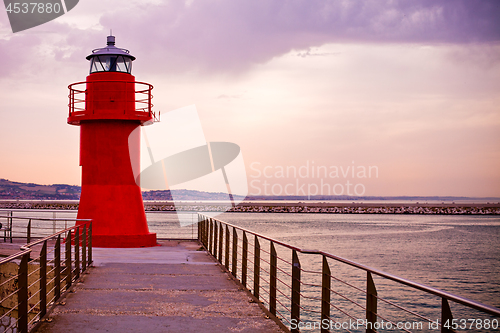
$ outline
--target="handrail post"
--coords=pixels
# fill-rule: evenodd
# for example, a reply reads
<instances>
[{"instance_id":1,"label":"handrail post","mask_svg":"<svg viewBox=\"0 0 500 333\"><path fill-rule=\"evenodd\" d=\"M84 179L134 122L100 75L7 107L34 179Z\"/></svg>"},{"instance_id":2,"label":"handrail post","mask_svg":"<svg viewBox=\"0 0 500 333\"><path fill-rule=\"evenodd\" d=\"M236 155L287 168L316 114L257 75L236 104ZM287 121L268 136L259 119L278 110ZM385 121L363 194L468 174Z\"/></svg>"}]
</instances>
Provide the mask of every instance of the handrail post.
<instances>
[{"instance_id":1,"label":"handrail post","mask_svg":"<svg viewBox=\"0 0 500 333\"><path fill-rule=\"evenodd\" d=\"M206 224L205 234L206 242L206 247L209 252L210 231L210 225L211 219L207 219Z\"/></svg>"},{"instance_id":2,"label":"handrail post","mask_svg":"<svg viewBox=\"0 0 500 333\"><path fill-rule=\"evenodd\" d=\"M86 252L86 245L87 239L86 234L87 236L87 231L86 224L83 225L82 240L82 272L86 270L87 265Z\"/></svg>"},{"instance_id":3,"label":"handrail post","mask_svg":"<svg viewBox=\"0 0 500 333\"><path fill-rule=\"evenodd\" d=\"M13 211L9 211L6 215L11 217L7 218L7 227L4 231L4 242L6 242L6 238L9 237L10 239L10 243L12 243L13 242L12 237L12 227L13 221L12 217L13 215Z\"/></svg>"},{"instance_id":4,"label":"handrail post","mask_svg":"<svg viewBox=\"0 0 500 333\"><path fill-rule=\"evenodd\" d=\"M46 314L47 296L47 241L44 241L40 255L40 267L39 275L40 277L39 282L40 296L39 294L40 300L40 319Z\"/></svg>"},{"instance_id":5,"label":"handrail post","mask_svg":"<svg viewBox=\"0 0 500 333\"><path fill-rule=\"evenodd\" d=\"M206 248L209 253L210 251L210 243L209 245L210 237L210 228L211 218L207 219L206 221L205 238Z\"/></svg>"},{"instance_id":6,"label":"handrail post","mask_svg":"<svg viewBox=\"0 0 500 333\"><path fill-rule=\"evenodd\" d=\"M75 276L77 280L80 276L80 240L79 242L80 236L79 238L80 228L76 226L75 239Z\"/></svg>"},{"instance_id":7,"label":"handrail post","mask_svg":"<svg viewBox=\"0 0 500 333\"><path fill-rule=\"evenodd\" d=\"M92 263L93 262L92 257L92 220L89 224L88 235L88 265L90 266Z\"/></svg>"},{"instance_id":8,"label":"handrail post","mask_svg":"<svg viewBox=\"0 0 500 333\"><path fill-rule=\"evenodd\" d=\"M202 218L200 214L198 214L197 232L197 239L200 243L201 241L201 220Z\"/></svg>"},{"instance_id":9,"label":"handrail post","mask_svg":"<svg viewBox=\"0 0 500 333\"><path fill-rule=\"evenodd\" d=\"M14 242L13 241L12 233L13 225L13 211L11 211L10 217L11 215L9 229L8 235L9 233L10 243Z\"/></svg>"},{"instance_id":10,"label":"handrail post","mask_svg":"<svg viewBox=\"0 0 500 333\"><path fill-rule=\"evenodd\" d=\"M212 240L212 253L215 258L216 258L218 239L218 222L215 218L213 221Z\"/></svg>"},{"instance_id":11,"label":"handrail post","mask_svg":"<svg viewBox=\"0 0 500 333\"><path fill-rule=\"evenodd\" d=\"M206 218L204 218L201 222L200 227L201 225L200 240L202 245L205 246L205 224Z\"/></svg>"},{"instance_id":12,"label":"handrail post","mask_svg":"<svg viewBox=\"0 0 500 333\"><path fill-rule=\"evenodd\" d=\"M295 327L298 327L300 320L300 296L301 274L301 268L299 259L296 250L292 250L292 280L291 303L291 319L293 324L295 324ZM298 333L300 329L296 328L291 330L292 333Z\"/></svg>"},{"instance_id":13,"label":"handrail post","mask_svg":"<svg viewBox=\"0 0 500 333\"><path fill-rule=\"evenodd\" d=\"M229 228L226 224L225 237L225 266L228 271L229 269L229 245L230 239L229 232Z\"/></svg>"},{"instance_id":14,"label":"handrail post","mask_svg":"<svg viewBox=\"0 0 500 333\"><path fill-rule=\"evenodd\" d=\"M69 86L70 92L69 97L70 101L68 105L69 108L68 113L69 111L69 116L71 116L72 112L71 113L73 105L74 93L72 86L72 85Z\"/></svg>"},{"instance_id":15,"label":"handrail post","mask_svg":"<svg viewBox=\"0 0 500 333\"><path fill-rule=\"evenodd\" d=\"M209 234L208 245L208 249L209 253L213 253L213 232L214 222L212 218L209 221Z\"/></svg>"},{"instance_id":16,"label":"handrail post","mask_svg":"<svg viewBox=\"0 0 500 333\"><path fill-rule=\"evenodd\" d=\"M68 97L69 97L68 112L68 116L71 116L71 112L72 96L72 89L71 85L68 87L70 91Z\"/></svg>"},{"instance_id":17,"label":"handrail post","mask_svg":"<svg viewBox=\"0 0 500 333\"><path fill-rule=\"evenodd\" d=\"M27 253L22 256L18 271L18 285L19 289L18 294L18 321L17 326L18 332L23 333L28 333L28 267L29 253Z\"/></svg>"},{"instance_id":18,"label":"handrail post","mask_svg":"<svg viewBox=\"0 0 500 333\"><path fill-rule=\"evenodd\" d=\"M13 212L11 211L10 225L8 235L9 233L10 243L12 243L13 242L13 238L12 234L13 230Z\"/></svg>"},{"instance_id":19,"label":"handrail post","mask_svg":"<svg viewBox=\"0 0 500 333\"><path fill-rule=\"evenodd\" d=\"M209 223L209 219L206 219L204 225L204 244L206 249L208 249L208 234L209 230L208 229Z\"/></svg>"},{"instance_id":20,"label":"handrail post","mask_svg":"<svg viewBox=\"0 0 500 333\"><path fill-rule=\"evenodd\" d=\"M199 240L201 245L203 245L203 223L205 223L205 220L203 219L199 222L198 231L198 240Z\"/></svg>"},{"instance_id":21,"label":"handrail post","mask_svg":"<svg viewBox=\"0 0 500 333\"><path fill-rule=\"evenodd\" d=\"M456 331L452 329L453 316L447 299L443 297L442 299L441 326L441 332L444 333L453 333Z\"/></svg>"},{"instance_id":22,"label":"handrail post","mask_svg":"<svg viewBox=\"0 0 500 333\"><path fill-rule=\"evenodd\" d=\"M56 211L54 211L53 214L53 221L52 225L53 229L52 233L55 234L56 232Z\"/></svg>"},{"instance_id":23,"label":"handrail post","mask_svg":"<svg viewBox=\"0 0 500 333\"><path fill-rule=\"evenodd\" d=\"M68 291L71 286L72 278L72 269L71 250L72 232L73 231L69 230L66 238L65 245L65 252L66 250L65 259L65 263L66 269L65 267L66 275L66 291L67 289Z\"/></svg>"},{"instance_id":24,"label":"handrail post","mask_svg":"<svg viewBox=\"0 0 500 333\"><path fill-rule=\"evenodd\" d=\"M149 87L148 92L148 109L150 115L151 113L151 89L153 88Z\"/></svg>"},{"instance_id":25,"label":"handrail post","mask_svg":"<svg viewBox=\"0 0 500 333\"><path fill-rule=\"evenodd\" d=\"M248 255L248 241L245 230L244 232L243 230L243 234L242 255L242 267L241 278L241 282L245 289L246 287L247 289L247 275Z\"/></svg>"},{"instance_id":26,"label":"handrail post","mask_svg":"<svg viewBox=\"0 0 500 333\"><path fill-rule=\"evenodd\" d=\"M214 219L211 218L210 221L209 237L208 242L209 242L208 247L208 252L213 253L214 241Z\"/></svg>"},{"instance_id":27,"label":"handrail post","mask_svg":"<svg viewBox=\"0 0 500 333\"><path fill-rule=\"evenodd\" d=\"M254 296L258 299L259 299L260 279L260 246L257 235L255 235L254 246Z\"/></svg>"},{"instance_id":28,"label":"handrail post","mask_svg":"<svg viewBox=\"0 0 500 333\"><path fill-rule=\"evenodd\" d=\"M330 298L331 294L330 290L331 286L331 273L328 262L325 256L323 254L322 275L322 291L321 314L321 332L326 333L330 332L328 328L322 324L326 322L329 323L330 317Z\"/></svg>"},{"instance_id":29,"label":"handrail post","mask_svg":"<svg viewBox=\"0 0 500 333\"><path fill-rule=\"evenodd\" d=\"M218 249L218 231L219 229L217 224L217 220L215 220L214 223L214 238L213 255L215 259L217 259Z\"/></svg>"},{"instance_id":30,"label":"handrail post","mask_svg":"<svg viewBox=\"0 0 500 333\"><path fill-rule=\"evenodd\" d=\"M269 310L272 315L276 316L276 299L277 277L277 256L274 244L274 242L270 242L270 273L269 302Z\"/></svg>"},{"instance_id":31,"label":"handrail post","mask_svg":"<svg viewBox=\"0 0 500 333\"><path fill-rule=\"evenodd\" d=\"M55 277L54 282L54 302L58 300L60 297L61 267L61 235L59 234L57 238L54 250L54 273Z\"/></svg>"},{"instance_id":32,"label":"handrail post","mask_svg":"<svg viewBox=\"0 0 500 333\"><path fill-rule=\"evenodd\" d=\"M232 275L235 277L237 277L237 261L238 235L237 236L236 228L233 227L233 236L232 255Z\"/></svg>"},{"instance_id":33,"label":"handrail post","mask_svg":"<svg viewBox=\"0 0 500 333\"><path fill-rule=\"evenodd\" d=\"M376 289L371 273L367 271L367 284L366 307L366 318L367 322L366 333L376 333L375 327L377 320L377 293Z\"/></svg>"},{"instance_id":34,"label":"handrail post","mask_svg":"<svg viewBox=\"0 0 500 333\"><path fill-rule=\"evenodd\" d=\"M221 222L219 220L219 248L218 252L219 256L218 260L222 266L223 247L223 227Z\"/></svg>"},{"instance_id":35,"label":"handrail post","mask_svg":"<svg viewBox=\"0 0 500 333\"><path fill-rule=\"evenodd\" d=\"M32 221L30 218L28 223L27 230L27 242L28 244L31 243L31 221Z\"/></svg>"}]
</instances>

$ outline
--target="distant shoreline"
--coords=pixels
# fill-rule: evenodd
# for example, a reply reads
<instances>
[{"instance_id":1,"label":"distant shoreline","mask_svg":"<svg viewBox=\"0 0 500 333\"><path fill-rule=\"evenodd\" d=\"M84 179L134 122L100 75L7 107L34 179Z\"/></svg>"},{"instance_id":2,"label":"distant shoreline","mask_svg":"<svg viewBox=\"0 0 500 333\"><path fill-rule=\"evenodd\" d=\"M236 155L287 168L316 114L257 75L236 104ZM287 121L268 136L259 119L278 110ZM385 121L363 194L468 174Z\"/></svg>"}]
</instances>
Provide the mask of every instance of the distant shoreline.
<instances>
[{"instance_id":1,"label":"distant shoreline","mask_svg":"<svg viewBox=\"0 0 500 333\"><path fill-rule=\"evenodd\" d=\"M200 212L221 211L251 213L319 213L342 214L395 214L450 215L500 215L500 203L445 203L411 203L351 202L279 202L251 201L243 202L234 207L222 202L182 202L174 204L170 201L162 201L149 202L145 201L145 210L149 212L158 211L168 212L177 210L188 212ZM29 201L5 200L0 202L0 209L22 209L78 210L78 201L37 200Z\"/></svg>"}]
</instances>

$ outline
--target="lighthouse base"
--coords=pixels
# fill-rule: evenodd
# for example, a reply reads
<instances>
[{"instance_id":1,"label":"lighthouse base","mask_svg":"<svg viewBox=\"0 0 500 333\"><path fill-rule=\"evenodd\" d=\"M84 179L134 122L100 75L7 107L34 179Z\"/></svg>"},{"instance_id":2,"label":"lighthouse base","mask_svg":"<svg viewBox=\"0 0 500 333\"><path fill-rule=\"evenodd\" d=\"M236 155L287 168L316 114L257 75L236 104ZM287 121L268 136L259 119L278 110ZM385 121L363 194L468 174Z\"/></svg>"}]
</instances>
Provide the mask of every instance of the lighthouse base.
<instances>
[{"instance_id":1,"label":"lighthouse base","mask_svg":"<svg viewBox=\"0 0 500 333\"><path fill-rule=\"evenodd\" d=\"M92 247L109 248L129 248L150 247L157 246L156 233L148 233L150 234L138 235L92 235Z\"/></svg>"},{"instance_id":2,"label":"lighthouse base","mask_svg":"<svg viewBox=\"0 0 500 333\"><path fill-rule=\"evenodd\" d=\"M140 189L137 185L91 185L83 183L82 188L81 195L77 218L80 219L92 219L92 244L95 247L112 248L127 248L150 247L156 246L156 234L149 231Z\"/></svg>"}]
</instances>

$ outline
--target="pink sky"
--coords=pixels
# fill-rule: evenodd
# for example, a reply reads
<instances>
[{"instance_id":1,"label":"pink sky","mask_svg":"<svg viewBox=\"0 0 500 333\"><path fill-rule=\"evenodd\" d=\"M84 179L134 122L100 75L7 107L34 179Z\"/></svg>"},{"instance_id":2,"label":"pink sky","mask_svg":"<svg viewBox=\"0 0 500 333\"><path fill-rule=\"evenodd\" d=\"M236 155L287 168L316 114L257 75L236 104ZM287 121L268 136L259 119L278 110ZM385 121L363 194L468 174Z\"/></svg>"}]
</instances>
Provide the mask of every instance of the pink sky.
<instances>
[{"instance_id":1,"label":"pink sky","mask_svg":"<svg viewBox=\"0 0 500 333\"><path fill-rule=\"evenodd\" d=\"M86 57L92 49L104 46L110 28L116 37L117 46L129 49L137 59L132 70L137 80L154 84L154 107L163 113L192 104L196 104L207 141L229 141L240 145L247 170L250 195L264 190L264 181L278 188L298 192L297 184L363 184L364 195L417 195L500 196L500 11L500 1L280 1L117 1L84 0L64 16L40 26L13 35L5 10L0 12L0 177L23 182L80 184L80 169L78 165L79 128L66 124L68 84L85 80L89 67ZM341 171L338 177L281 175L279 171L307 166L325 167L329 171L376 167L378 176L362 177Z\"/></svg>"}]
</instances>

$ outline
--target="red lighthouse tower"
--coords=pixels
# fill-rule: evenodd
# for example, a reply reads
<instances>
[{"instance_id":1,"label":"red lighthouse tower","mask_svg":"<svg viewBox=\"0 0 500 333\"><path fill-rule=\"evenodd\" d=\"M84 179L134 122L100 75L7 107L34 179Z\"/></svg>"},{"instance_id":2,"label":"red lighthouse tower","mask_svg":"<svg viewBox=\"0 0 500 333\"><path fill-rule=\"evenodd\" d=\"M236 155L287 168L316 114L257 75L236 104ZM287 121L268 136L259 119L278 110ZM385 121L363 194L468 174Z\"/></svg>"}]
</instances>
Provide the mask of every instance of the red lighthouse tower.
<instances>
[{"instance_id":1,"label":"red lighthouse tower","mask_svg":"<svg viewBox=\"0 0 500 333\"><path fill-rule=\"evenodd\" d=\"M93 50L92 54L86 57L90 62L90 73L84 82L70 84L69 116L67 122L72 125L80 126L80 165L82 169L82 188L78 214L79 219L93 219L93 245L97 247L147 247L156 245L156 234L150 233L148 229L140 187L136 184L133 173L133 167L138 168L140 161L140 131L133 131L139 126L152 124L155 116L152 111L151 96L152 85L136 81L131 72L133 57L128 50L115 47L115 36L107 36L107 47Z\"/></svg>"}]
</instances>

